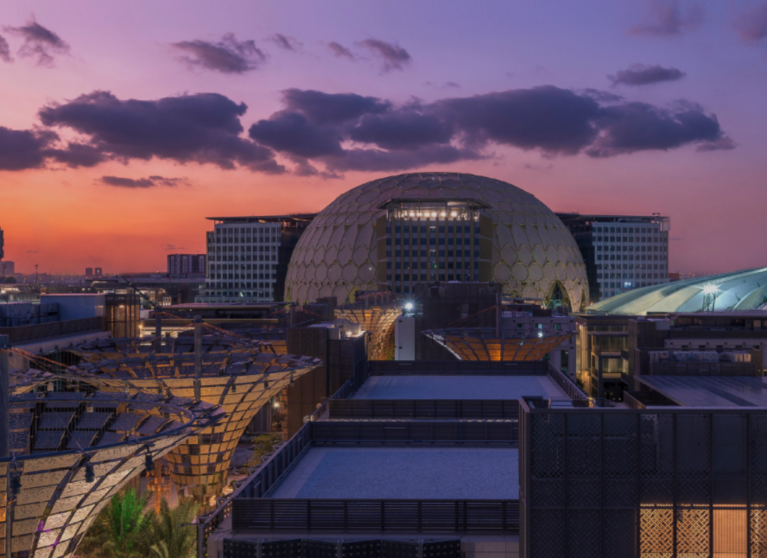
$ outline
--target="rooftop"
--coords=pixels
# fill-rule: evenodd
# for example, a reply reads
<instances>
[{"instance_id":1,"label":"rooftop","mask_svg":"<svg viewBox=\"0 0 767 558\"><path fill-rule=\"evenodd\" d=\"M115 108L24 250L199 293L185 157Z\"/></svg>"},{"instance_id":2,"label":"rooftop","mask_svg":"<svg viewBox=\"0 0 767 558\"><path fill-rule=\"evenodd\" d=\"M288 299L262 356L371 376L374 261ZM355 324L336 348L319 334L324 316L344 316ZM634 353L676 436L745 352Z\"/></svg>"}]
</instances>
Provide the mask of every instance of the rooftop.
<instances>
[{"instance_id":1,"label":"rooftop","mask_svg":"<svg viewBox=\"0 0 767 558\"><path fill-rule=\"evenodd\" d=\"M523 396L538 396L555 399L569 399L564 391L546 375L514 376L426 376L411 375L393 376L371 376L354 395L353 399L414 399L433 400L437 399L454 400L515 400Z\"/></svg>"},{"instance_id":2,"label":"rooftop","mask_svg":"<svg viewBox=\"0 0 767 558\"><path fill-rule=\"evenodd\" d=\"M767 386L762 377L728 376L666 376L640 375L634 377L643 384L682 406L689 407L713 407L726 408L749 407L767 407Z\"/></svg>"},{"instance_id":3,"label":"rooftop","mask_svg":"<svg viewBox=\"0 0 767 558\"><path fill-rule=\"evenodd\" d=\"M271 494L272 498L343 499L518 499L518 450L509 448L343 448L311 447L289 475Z\"/></svg>"}]
</instances>

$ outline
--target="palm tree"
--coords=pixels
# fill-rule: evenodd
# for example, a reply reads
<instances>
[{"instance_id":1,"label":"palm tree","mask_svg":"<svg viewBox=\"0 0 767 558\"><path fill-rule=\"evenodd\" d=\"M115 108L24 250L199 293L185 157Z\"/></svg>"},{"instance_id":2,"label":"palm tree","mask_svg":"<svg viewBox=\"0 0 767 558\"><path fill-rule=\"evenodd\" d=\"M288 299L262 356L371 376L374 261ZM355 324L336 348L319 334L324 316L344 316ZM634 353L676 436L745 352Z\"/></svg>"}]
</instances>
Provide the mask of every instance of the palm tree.
<instances>
[{"instance_id":1,"label":"palm tree","mask_svg":"<svg viewBox=\"0 0 767 558\"><path fill-rule=\"evenodd\" d=\"M152 528L153 513L146 511L147 498L138 496L134 488L129 488L124 493L115 495L110 502L109 507L100 514L78 548L78 554L84 556L91 556L95 558L134 558L145 556L148 545L148 535Z\"/></svg>"},{"instance_id":2,"label":"palm tree","mask_svg":"<svg viewBox=\"0 0 767 558\"><path fill-rule=\"evenodd\" d=\"M180 503L178 507L171 509L163 498L160 511L152 525L151 539L153 543L150 548L151 558L188 558L193 556L196 546L196 531L190 524L195 517L198 509L197 504L190 500Z\"/></svg>"}]
</instances>

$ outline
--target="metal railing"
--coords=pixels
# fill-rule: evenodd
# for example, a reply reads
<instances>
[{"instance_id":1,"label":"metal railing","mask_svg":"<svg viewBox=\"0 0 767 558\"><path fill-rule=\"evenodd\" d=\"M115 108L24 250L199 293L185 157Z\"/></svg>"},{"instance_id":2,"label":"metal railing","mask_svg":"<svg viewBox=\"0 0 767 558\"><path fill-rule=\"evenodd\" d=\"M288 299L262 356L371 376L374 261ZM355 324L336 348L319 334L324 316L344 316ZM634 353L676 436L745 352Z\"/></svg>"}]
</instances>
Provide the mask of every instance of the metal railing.
<instances>
[{"instance_id":1,"label":"metal railing","mask_svg":"<svg viewBox=\"0 0 767 558\"><path fill-rule=\"evenodd\" d=\"M294 532L437 533L511 533L519 531L519 500L391 500L369 499L278 499L238 498L232 504L232 529L235 534L274 532Z\"/></svg>"},{"instance_id":2,"label":"metal railing","mask_svg":"<svg viewBox=\"0 0 767 558\"><path fill-rule=\"evenodd\" d=\"M511 419L516 420L518 416L518 400L407 400L351 399L335 399L328 402L329 419Z\"/></svg>"},{"instance_id":3,"label":"metal railing","mask_svg":"<svg viewBox=\"0 0 767 558\"><path fill-rule=\"evenodd\" d=\"M83 319L60 321L33 325L3 328L0 328L0 335L8 335L12 344L17 345L23 343L42 340L46 339L96 331L104 331L104 317L92 317Z\"/></svg>"},{"instance_id":4,"label":"metal railing","mask_svg":"<svg viewBox=\"0 0 767 558\"><path fill-rule=\"evenodd\" d=\"M550 361L547 370L549 377L567 394L569 398L575 401L582 400L590 400L590 397L575 383L568 377L554 366Z\"/></svg>"}]
</instances>

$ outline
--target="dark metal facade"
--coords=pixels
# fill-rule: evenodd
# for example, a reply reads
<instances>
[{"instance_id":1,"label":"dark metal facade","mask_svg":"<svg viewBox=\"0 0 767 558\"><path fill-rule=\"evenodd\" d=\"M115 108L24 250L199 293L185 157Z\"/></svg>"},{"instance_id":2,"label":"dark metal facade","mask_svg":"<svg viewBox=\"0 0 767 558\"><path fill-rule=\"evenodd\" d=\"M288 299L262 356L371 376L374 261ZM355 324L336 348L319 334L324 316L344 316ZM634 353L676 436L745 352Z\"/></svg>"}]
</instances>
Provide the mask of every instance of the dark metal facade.
<instances>
[{"instance_id":1,"label":"dark metal facade","mask_svg":"<svg viewBox=\"0 0 767 558\"><path fill-rule=\"evenodd\" d=\"M528 558L567 557L760 558L767 556L767 410L724 409L547 409L545 401L527 399L520 404L520 460L521 556Z\"/></svg>"}]
</instances>

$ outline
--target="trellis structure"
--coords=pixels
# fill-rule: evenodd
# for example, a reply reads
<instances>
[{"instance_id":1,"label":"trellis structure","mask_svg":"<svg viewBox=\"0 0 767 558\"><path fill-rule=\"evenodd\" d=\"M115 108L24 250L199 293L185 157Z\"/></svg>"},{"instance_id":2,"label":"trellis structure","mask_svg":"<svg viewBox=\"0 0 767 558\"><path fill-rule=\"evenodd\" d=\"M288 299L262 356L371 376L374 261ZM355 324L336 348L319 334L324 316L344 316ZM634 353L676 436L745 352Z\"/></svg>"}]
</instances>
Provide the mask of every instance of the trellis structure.
<instances>
[{"instance_id":1,"label":"trellis structure","mask_svg":"<svg viewBox=\"0 0 767 558\"><path fill-rule=\"evenodd\" d=\"M113 393L39 392L12 397L10 411L10 441L11 457L0 459L0 474L5 481L0 486L0 499L4 504L0 512L0 543L5 551L6 537L10 531L12 557L70 558L97 515L129 481L191 436L220 422L224 413L207 403L163 395Z\"/></svg>"},{"instance_id":2,"label":"trellis structure","mask_svg":"<svg viewBox=\"0 0 767 558\"><path fill-rule=\"evenodd\" d=\"M501 330L500 337L493 328L454 328L441 330L427 330L422 333L444 347L461 360L478 361L541 361L545 355L570 338L570 334L558 335L551 335L539 337L535 335L524 337L515 336L513 331Z\"/></svg>"}]
</instances>

